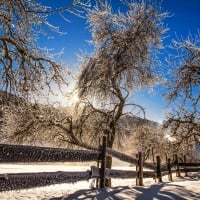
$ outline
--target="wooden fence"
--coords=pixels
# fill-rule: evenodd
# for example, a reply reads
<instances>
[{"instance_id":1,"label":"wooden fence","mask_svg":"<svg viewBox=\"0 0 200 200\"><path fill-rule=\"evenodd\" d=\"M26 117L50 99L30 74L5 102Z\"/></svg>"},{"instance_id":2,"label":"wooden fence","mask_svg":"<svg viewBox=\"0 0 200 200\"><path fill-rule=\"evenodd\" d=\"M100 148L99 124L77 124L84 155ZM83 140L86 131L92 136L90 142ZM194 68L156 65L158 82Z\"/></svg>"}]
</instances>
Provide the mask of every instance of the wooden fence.
<instances>
[{"instance_id":1,"label":"wooden fence","mask_svg":"<svg viewBox=\"0 0 200 200\"><path fill-rule=\"evenodd\" d=\"M30 146L14 145L0 144L0 163L17 163L21 162L26 163L35 162L33 163L42 162L83 162L98 161L100 158L100 151L75 150L71 150L58 148L54 148L38 147ZM36 187L50 185L60 183L74 183L83 180L87 180L91 178L91 171L73 172L57 171L59 172L53 172L31 173L19 173L3 174L2 175L0 171L0 191L4 191Z\"/></svg>"},{"instance_id":2,"label":"wooden fence","mask_svg":"<svg viewBox=\"0 0 200 200\"><path fill-rule=\"evenodd\" d=\"M187 172L195 172L200 171L200 163L186 163L186 158L184 155L184 163L180 163L177 155L174 156L172 161L169 157L165 165L161 165L161 161L159 156L156 156L156 164L148 163L143 161L143 153L139 152L135 158L108 148L106 138L104 136L102 145L99 151L77 150L72 150L57 148L52 148L28 146L0 144L0 163L34 162L86 162L95 161L101 165L93 166L92 165L91 170L79 172L68 172L64 171L35 173L20 173L0 174L0 191L4 191L28 188L43 186L61 183L73 183L84 180L87 180L91 178L96 178L100 180L99 185L101 188L105 187L105 182L106 178L115 178L128 179L126 178L136 179L136 185L143 186L143 178L153 178L158 180L158 182L162 182L162 176L168 175L170 181L172 181L172 173L176 172L176 176L180 176L180 173L184 173L187 177ZM108 156L114 157L122 161L127 162L136 166L136 168L130 171L109 169L106 168L106 157ZM145 167L149 170L144 170Z\"/></svg>"}]
</instances>

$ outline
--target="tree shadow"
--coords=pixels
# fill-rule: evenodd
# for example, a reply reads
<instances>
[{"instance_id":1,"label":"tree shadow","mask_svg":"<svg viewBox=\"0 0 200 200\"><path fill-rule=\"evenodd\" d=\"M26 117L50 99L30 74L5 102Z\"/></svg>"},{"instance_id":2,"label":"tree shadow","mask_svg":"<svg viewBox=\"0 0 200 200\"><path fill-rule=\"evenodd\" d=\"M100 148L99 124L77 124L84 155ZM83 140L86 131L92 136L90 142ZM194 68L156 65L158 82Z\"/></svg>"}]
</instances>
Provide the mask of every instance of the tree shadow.
<instances>
[{"instance_id":1,"label":"tree shadow","mask_svg":"<svg viewBox=\"0 0 200 200\"><path fill-rule=\"evenodd\" d=\"M67 197L63 198L64 197L52 198L49 200L73 200L77 199L82 200L120 200L123 198L120 198L119 193L127 193L127 194L132 196L136 196L136 194L134 190L131 190L131 188L127 186L122 186L124 187L113 187L112 189L108 188L98 189L90 189L80 190L72 194Z\"/></svg>"},{"instance_id":2,"label":"tree shadow","mask_svg":"<svg viewBox=\"0 0 200 200\"><path fill-rule=\"evenodd\" d=\"M151 200L155 199L164 200L184 200L188 199L188 195L191 200L198 200L200 199L200 195L194 192L189 191L182 186L177 185L173 184L168 185L168 189L167 187L168 190L165 190L164 187L165 186L168 184L164 183L161 183L163 184L159 184L153 185L147 188L143 187L133 187L142 193L138 195L137 194L136 200ZM163 187L163 191L162 189Z\"/></svg>"},{"instance_id":3,"label":"tree shadow","mask_svg":"<svg viewBox=\"0 0 200 200\"><path fill-rule=\"evenodd\" d=\"M176 182L191 181L195 181L200 180L200 172L196 172L192 174L188 174L188 176L184 176L176 177Z\"/></svg>"},{"instance_id":4,"label":"tree shadow","mask_svg":"<svg viewBox=\"0 0 200 200\"><path fill-rule=\"evenodd\" d=\"M171 184L163 183L161 184L156 184L149 187L138 187L140 186L130 187L126 186L120 187L97 189L88 189L76 191L75 193L71 194L70 194L66 197L51 198L50 200L77 200L75 199L84 200L122 200L126 199L145 200L152 200L156 199L163 200L187 200L189 196L189 200L199 200L200 198L200 194L187 190L185 187L174 184ZM165 187L166 186L166 184L168 186L166 191Z\"/></svg>"}]
</instances>

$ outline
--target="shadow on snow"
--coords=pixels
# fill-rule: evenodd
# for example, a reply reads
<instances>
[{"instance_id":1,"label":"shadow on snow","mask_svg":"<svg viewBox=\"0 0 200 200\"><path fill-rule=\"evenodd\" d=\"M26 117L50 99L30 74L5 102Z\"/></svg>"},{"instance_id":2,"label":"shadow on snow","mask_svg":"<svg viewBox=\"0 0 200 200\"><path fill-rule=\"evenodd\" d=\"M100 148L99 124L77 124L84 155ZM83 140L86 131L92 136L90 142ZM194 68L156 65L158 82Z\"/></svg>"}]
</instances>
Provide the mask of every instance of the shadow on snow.
<instances>
[{"instance_id":1,"label":"shadow on snow","mask_svg":"<svg viewBox=\"0 0 200 200\"><path fill-rule=\"evenodd\" d=\"M52 198L49 200L73 200L77 199L82 200L121 200L125 199L127 200L131 199L140 200L151 200L155 199L164 200L185 200L189 198L191 200L199 200L200 198L200 194L187 190L184 186L180 186L175 184L161 183L163 184L159 184L153 185L149 187L138 187L140 186L130 187L127 186L110 188L98 189L90 189L80 190L76 192L65 197ZM165 189L165 186L167 186L167 189Z\"/></svg>"}]
</instances>

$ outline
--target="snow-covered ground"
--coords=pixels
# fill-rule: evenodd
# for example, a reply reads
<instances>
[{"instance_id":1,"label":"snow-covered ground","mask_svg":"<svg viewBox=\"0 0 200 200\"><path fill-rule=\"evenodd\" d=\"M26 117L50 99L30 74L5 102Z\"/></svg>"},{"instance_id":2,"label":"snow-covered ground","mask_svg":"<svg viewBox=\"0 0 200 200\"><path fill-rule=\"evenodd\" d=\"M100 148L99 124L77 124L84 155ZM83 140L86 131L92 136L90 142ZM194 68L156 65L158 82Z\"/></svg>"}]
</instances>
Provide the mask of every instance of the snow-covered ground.
<instances>
[{"instance_id":1,"label":"snow-covered ground","mask_svg":"<svg viewBox=\"0 0 200 200\"><path fill-rule=\"evenodd\" d=\"M153 179L144 179L144 187L135 186L135 179L112 179L113 188L97 189L89 189L89 181L82 181L75 184L61 184L50 186L24 190L4 192L0 193L0 200L56 200L60 199L65 200L74 200L78 199L83 200L134 200L132 199L141 200L200 200L200 173L190 174L190 177L182 177L178 178L173 175L174 181L169 183L167 176L163 178L164 182L160 184L156 183ZM44 171L48 172L55 171L84 171L89 169L89 167L83 166L67 166L66 164L60 165L20 165L0 164L0 173L35 172L40 172ZM125 167L123 168L129 170L135 170L135 168ZM118 168L122 169L123 167Z\"/></svg>"}]
</instances>

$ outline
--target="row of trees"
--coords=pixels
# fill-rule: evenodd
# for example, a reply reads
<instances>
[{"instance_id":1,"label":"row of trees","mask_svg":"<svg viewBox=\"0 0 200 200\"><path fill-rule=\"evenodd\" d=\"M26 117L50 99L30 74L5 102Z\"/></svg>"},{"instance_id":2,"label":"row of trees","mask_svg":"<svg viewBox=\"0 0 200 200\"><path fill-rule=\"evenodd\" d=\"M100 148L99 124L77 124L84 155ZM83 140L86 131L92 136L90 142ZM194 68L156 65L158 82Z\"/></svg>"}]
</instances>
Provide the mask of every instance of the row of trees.
<instances>
[{"instance_id":1,"label":"row of trees","mask_svg":"<svg viewBox=\"0 0 200 200\"><path fill-rule=\"evenodd\" d=\"M168 93L166 97L169 103L176 102L177 108L167 116L167 120L164 125L166 127L170 127L171 131L176 137L179 144L184 143L189 143L200 144L200 35L196 35L194 38L188 37L185 41L175 42L174 41L173 46L178 52L176 56L170 60L170 64L175 68L171 71L172 77L167 85Z\"/></svg>"},{"instance_id":2,"label":"row of trees","mask_svg":"<svg viewBox=\"0 0 200 200\"><path fill-rule=\"evenodd\" d=\"M162 81L157 54L162 46L162 40L166 30L163 21L168 15L156 7L143 1L136 2L120 1L124 8L123 12L115 12L110 5L102 1L75 1L71 4L60 8L49 8L35 0L4 1L0 2L0 19L1 23L0 46L0 64L1 70L0 83L2 90L10 93L5 101L8 102L11 94L15 95L17 104L12 101L8 106L4 106L3 136L7 141L20 143L57 145L78 147L90 149L97 149L104 134L108 136L108 146L112 148L121 142L135 132L135 140L141 141L139 148L143 148L147 145L156 146L163 145L163 130L153 128L142 125L135 129L127 122L129 118L139 114L145 117L145 112L143 107L132 102L130 97L139 89L145 87L151 88ZM94 53L84 58L74 92L78 95L79 99L74 113L62 108L33 103L33 99L39 95L50 92L54 84L60 86L67 83L65 71L61 63L57 63L51 56L37 45L37 39L43 32L43 26L47 26L55 31L60 31L48 23L48 15L59 13L63 16L68 12L72 12L77 15L86 15L92 37L90 42L94 47ZM173 69L166 87L168 91L167 98L168 102L177 105L176 109L168 115L163 127L171 132L175 138L170 145L176 145L199 144L200 122L199 110L200 106L200 57L199 36L178 42L173 42L173 48L178 52L169 58L168 65ZM107 167L111 167L112 163L111 159L107 159ZM172 147L168 145L168 150Z\"/></svg>"}]
</instances>

